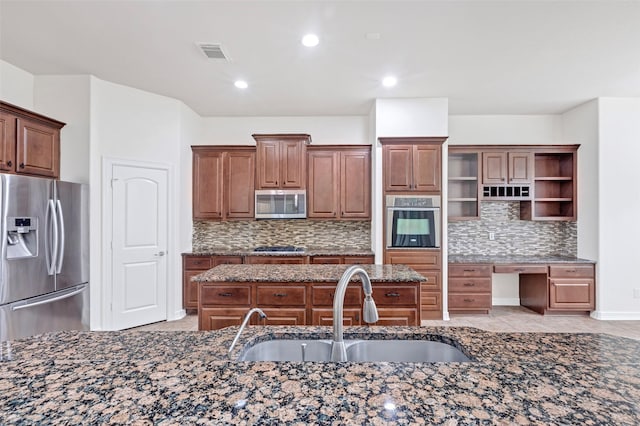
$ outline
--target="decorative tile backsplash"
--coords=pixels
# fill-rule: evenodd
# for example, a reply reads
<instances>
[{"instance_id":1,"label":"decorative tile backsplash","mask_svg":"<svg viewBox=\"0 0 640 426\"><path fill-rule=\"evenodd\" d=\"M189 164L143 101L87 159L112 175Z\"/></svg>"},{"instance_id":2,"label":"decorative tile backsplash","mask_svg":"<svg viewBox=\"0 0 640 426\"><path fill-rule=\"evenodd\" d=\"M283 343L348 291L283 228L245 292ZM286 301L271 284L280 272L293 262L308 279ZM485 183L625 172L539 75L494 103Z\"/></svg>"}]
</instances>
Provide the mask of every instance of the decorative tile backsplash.
<instances>
[{"instance_id":1,"label":"decorative tile backsplash","mask_svg":"<svg viewBox=\"0 0 640 426\"><path fill-rule=\"evenodd\" d=\"M257 246L268 245L291 245L312 248L342 248L347 247L369 249L371 245L371 227L369 221L301 220L260 220L238 221L194 221L193 228L193 241L192 245L194 251L213 247L235 249L249 249Z\"/></svg>"},{"instance_id":2,"label":"decorative tile backsplash","mask_svg":"<svg viewBox=\"0 0 640 426\"><path fill-rule=\"evenodd\" d=\"M482 201L481 206L481 220L476 220L449 222L448 227L448 254L453 255L468 255L472 254L495 255L520 255L535 256L554 255L577 256L577 223L560 221L532 221L519 219L519 202L494 202ZM495 240L489 240L489 232L495 232Z\"/></svg>"}]
</instances>

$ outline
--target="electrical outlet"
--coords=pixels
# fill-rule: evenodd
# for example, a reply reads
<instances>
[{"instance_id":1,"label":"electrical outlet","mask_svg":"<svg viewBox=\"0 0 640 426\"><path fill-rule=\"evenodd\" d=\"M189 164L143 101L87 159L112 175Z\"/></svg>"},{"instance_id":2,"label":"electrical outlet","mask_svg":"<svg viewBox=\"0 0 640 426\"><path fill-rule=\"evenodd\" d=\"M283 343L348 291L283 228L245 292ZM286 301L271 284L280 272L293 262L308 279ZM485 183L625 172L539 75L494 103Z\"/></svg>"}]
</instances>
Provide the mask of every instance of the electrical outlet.
<instances>
[{"instance_id":1,"label":"electrical outlet","mask_svg":"<svg viewBox=\"0 0 640 426\"><path fill-rule=\"evenodd\" d=\"M489 232L489 240L493 241L494 239L495 241L495 232Z\"/></svg>"},{"instance_id":2,"label":"electrical outlet","mask_svg":"<svg viewBox=\"0 0 640 426\"><path fill-rule=\"evenodd\" d=\"M640 299L640 288L635 288L633 293L633 297L636 298Z\"/></svg>"}]
</instances>

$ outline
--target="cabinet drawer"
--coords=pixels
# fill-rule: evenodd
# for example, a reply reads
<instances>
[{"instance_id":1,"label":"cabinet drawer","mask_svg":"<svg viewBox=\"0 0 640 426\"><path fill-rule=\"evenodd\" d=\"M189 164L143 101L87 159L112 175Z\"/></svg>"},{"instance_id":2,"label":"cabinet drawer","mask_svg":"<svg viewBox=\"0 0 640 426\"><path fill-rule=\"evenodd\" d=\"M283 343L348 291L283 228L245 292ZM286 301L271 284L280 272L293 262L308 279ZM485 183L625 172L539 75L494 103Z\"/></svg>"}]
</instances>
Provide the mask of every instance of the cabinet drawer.
<instances>
[{"instance_id":1,"label":"cabinet drawer","mask_svg":"<svg viewBox=\"0 0 640 426\"><path fill-rule=\"evenodd\" d=\"M546 274L547 272L547 265L494 265L494 273L518 273L529 274L533 273Z\"/></svg>"},{"instance_id":2,"label":"cabinet drawer","mask_svg":"<svg viewBox=\"0 0 640 426\"><path fill-rule=\"evenodd\" d=\"M335 286L313 286L312 291L312 306L332 306L335 292ZM361 306L363 299L361 292L361 288L351 285L346 289L344 301L344 306Z\"/></svg>"},{"instance_id":3,"label":"cabinet drawer","mask_svg":"<svg viewBox=\"0 0 640 426\"><path fill-rule=\"evenodd\" d=\"M378 326L420 326L419 319L420 317L417 309L413 308L378 308L379 320L374 324Z\"/></svg>"},{"instance_id":4,"label":"cabinet drawer","mask_svg":"<svg viewBox=\"0 0 640 426\"><path fill-rule=\"evenodd\" d=\"M339 256L315 256L310 258L310 263L313 264L342 264L343 262L343 258Z\"/></svg>"},{"instance_id":5,"label":"cabinet drawer","mask_svg":"<svg viewBox=\"0 0 640 426\"><path fill-rule=\"evenodd\" d=\"M491 277L492 271L492 265L488 264L449 264L448 269L448 273L450 277Z\"/></svg>"},{"instance_id":6,"label":"cabinet drawer","mask_svg":"<svg viewBox=\"0 0 640 426\"><path fill-rule=\"evenodd\" d=\"M361 265L368 264L374 264L374 256L345 256L344 259L344 264L352 265L357 264Z\"/></svg>"},{"instance_id":7,"label":"cabinet drawer","mask_svg":"<svg viewBox=\"0 0 640 426\"><path fill-rule=\"evenodd\" d=\"M424 293L424 291L440 291L441 287L440 280L440 275L439 271L428 271L422 272L416 271L427 279L427 281L421 283L421 289Z\"/></svg>"},{"instance_id":8,"label":"cabinet drawer","mask_svg":"<svg viewBox=\"0 0 640 426\"><path fill-rule=\"evenodd\" d=\"M449 308L453 310L460 309L491 309L491 295L486 293L482 294L469 293L467 294L449 294L448 299L449 304Z\"/></svg>"},{"instance_id":9,"label":"cabinet drawer","mask_svg":"<svg viewBox=\"0 0 640 426\"><path fill-rule=\"evenodd\" d=\"M240 325L242 322L247 312L247 308L202 308L199 313L199 330L214 330L235 325Z\"/></svg>"},{"instance_id":10,"label":"cabinet drawer","mask_svg":"<svg viewBox=\"0 0 640 426\"><path fill-rule=\"evenodd\" d=\"M422 269L440 269L440 251L431 251L427 250L423 251L414 251L400 252L388 250L385 257L385 263L390 264L405 264L415 269L413 265L415 265Z\"/></svg>"},{"instance_id":11,"label":"cabinet drawer","mask_svg":"<svg viewBox=\"0 0 640 426\"><path fill-rule=\"evenodd\" d=\"M242 257L240 256L217 256L212 259L213 261L213 266L215 266L227 264L242 264Z\"/></svg>"},{"instance_id":12,"label":"cabinet drawer","mask_svg":"<svg viewBox=\"0 0 640 426\"><path fill-rule=\"evenodd\" d=\"M222 305L249 306L251 302L251 286L226 286L201 284L200 289L201 306L210 305Z\"/></svg>"},{"instance_id":13,"label":"cabinet drawer","mask_svg":"<svg viewBox=\"0 0 640 426\"><path fill-rule=\"evenodd\" d=\"M549 293L549 307L557 309L573 309L592 310L595 308L594 299L594 281L591 279L551 279Z\"/></svg>"},{"instance_id":14,"label":"cabinet drawer","mask_svg":"<svg viewBox=\"0 0 640 426\"><path fill-rule=\"evenodd\" d=\"M563 278L563 277L570 278L593 278L595 273L594 272L594 266L581 264L582 265L574 265L569 264L565 265L550 265L549 272L549 276L552 278L558 277Z\"/></svg>"},{"instance_id":15,"label":"cabinet drawer","mask_svg":"<svg viewBox=\"0 0 640 426\"><path fill-rule=\"evenodd\" d=\"M453 278L449 278L449 293L467 293L471 292L476 293L483 293L485 292L490 293L492 288L492 278L479 278L475 277L465 278L455 278L451 277Z\"/></svg>"},{"instance_id":16,"label":"cabinet drawer","mask_svg":"<svg viewBox=\"0 0 640 426\"><path fill-rule=\"evenodd\" d=\"M307 256L272 256L266 255L264 256L245 256L245 264L307 264Z\"/></svg>"},{"instance_id":17,"label":"cabinet drawer","mask_svg":"<svg viewBox=\"0 0 640 426\"><path fill-rule=\"evenodd\" d=\"M205 270L213 268L211 257L207 256L208 257L201 256L197 257L193 257L189 256L190 257L185 257L184 262L184 268L186 269L201 270Z\"/></svg>"},{"instance_id":18,"label":"cabinet drawer","mask_svg":"<svg viewBox=\"0 0 640 426\"><path fill-rule=\"evenodd\" d=\"M277 309L262 309L267 316L267 318L259 319L257 323L261 325L306 325L306 309L302 308L294 308L284 309L281 308Z\"/></svg>"},{"instance_id":19,"label":"cabinet drawer","mask_svg":"<svg viewBox=\"0 0 640 426\"><path fill-rule=\"evenodd\" d=\"M275 306L305 306L306 300L306 287L302 286L259 286L257 289L257 293L256 297L258 306L268 305Z\"/></svg>"},{"instance_id":20,"label":"cabinet drawer","mask_svg":"<svg viewBox=\"0 0 640 426\"><path fill-rule=\"evenodd\" d=\"M419 304L418 293L418 289L415 287L401 286L382 286L373 288L373 298L377 306L394 305L415 305Z\"/></svg>"},{"instance_id":21,"label":"cabinet drawer","mask_svg":"<svg viewBox=\"0 0 640 426\"><path fill-rule=\"evenodd\" d=\"M420 307L422 311L441 311L441 292L422 292L421 295L421 300Z\"/></svg>"}]
</instances>

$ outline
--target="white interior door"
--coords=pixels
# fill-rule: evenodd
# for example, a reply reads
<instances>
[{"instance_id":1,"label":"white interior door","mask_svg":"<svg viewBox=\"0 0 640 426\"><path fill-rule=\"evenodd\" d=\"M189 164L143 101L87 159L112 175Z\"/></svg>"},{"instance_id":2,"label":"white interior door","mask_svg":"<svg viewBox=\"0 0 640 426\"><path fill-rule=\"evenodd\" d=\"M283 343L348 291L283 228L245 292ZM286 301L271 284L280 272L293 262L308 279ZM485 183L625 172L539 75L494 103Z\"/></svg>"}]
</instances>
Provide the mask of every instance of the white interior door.
<instances>
[{"instance_id":1,"label":"white interior door","mask_svg":"<svg viewBox=\"0 0 640 426\"><path fill-rule=\"evenodd\" d=\"M160 169L115 164L113 168L112 183L112 328L117 329L124 329L167 319L167 259L168 221L168 171Z\"/></svg>"}]
</instances>

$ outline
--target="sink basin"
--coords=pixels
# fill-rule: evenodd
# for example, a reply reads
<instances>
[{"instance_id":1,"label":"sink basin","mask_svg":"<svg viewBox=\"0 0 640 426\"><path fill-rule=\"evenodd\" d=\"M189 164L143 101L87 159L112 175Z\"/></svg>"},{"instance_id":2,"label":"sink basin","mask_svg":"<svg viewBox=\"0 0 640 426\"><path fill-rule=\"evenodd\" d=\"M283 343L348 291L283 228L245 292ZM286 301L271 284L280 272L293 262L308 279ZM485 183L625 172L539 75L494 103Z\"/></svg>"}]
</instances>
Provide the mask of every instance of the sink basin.
<instances>
[{"instance_id":1,"label":"sink basin","mask_svg":"<svg viewBox=\"0 0 640 426\"><path fill-rule=\"evenodd\" d=\"M473 361L460 350L446 343L426 340L345 340L348 362L469 362ZM285 339L281 340L272 340L258 343L247 348L239 357L238 361L302 361L331 362L331 340L298 340ZM302 344L306 345L303 358Z\"/></svg>"}]
</instances>

